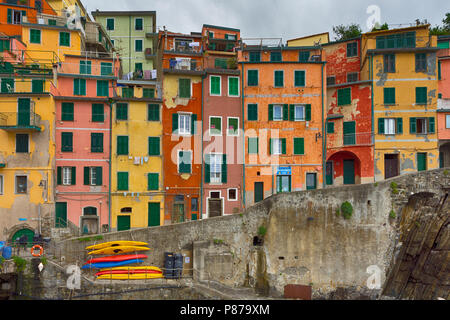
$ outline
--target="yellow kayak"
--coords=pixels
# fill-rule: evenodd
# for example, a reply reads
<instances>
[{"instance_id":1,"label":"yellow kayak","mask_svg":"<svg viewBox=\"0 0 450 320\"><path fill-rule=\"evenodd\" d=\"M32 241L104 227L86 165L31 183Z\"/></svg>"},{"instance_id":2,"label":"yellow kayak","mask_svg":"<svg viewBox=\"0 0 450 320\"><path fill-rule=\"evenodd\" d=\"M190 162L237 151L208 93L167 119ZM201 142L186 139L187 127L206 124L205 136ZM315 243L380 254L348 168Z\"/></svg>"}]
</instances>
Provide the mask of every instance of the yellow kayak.
<instances>
[{"instance_id":1,"label":"yellow kayak","mask_svg":"<svg viewBox=\"0 0 450 320\"><path fill-rule=\"evenodd\" d=\"M137 251L147 251L151 249L147 247L135 246L115 246L113 247L109 247L89 252L88 255L92 255L113 254L119 254Z\"/></svg>"},{"instance_id":2,"label":"yellow kayak","mask_svg":"<svg viewBox=\"0 0 450 320\"><path fill-rule=\"evenodd\" d=\"M122 246L146 246L149 244L145 242L133 241L113 241L111 242L107 242L89 246L84 249L89 250L97 250L109 247Z\"/></svg>"},{"instance_id":3,"label":"yellow kayak","mask_svg":"<svg viewBox=\"0 0 450 320\"><path fill-rule=\"evenodd\" d=\"M106 279L109 280L135 280L148 279L152 279L163 278L163 274L153 273L144 273L140 274L108 274L102 275L97 277L97 279L102 280Z\"/></svg>"},{"instance_id":4,"label":"yellow kayak","mask_svg":"<svg viewBox=\"0 0 450 320\"><path fill-rule=\"evenodd\" d=\"M163 271L159 268L155 266L135 266L137 267L129 266L122 266L124 267L119 267L105 268L99 269L102 271L113 271L122 270L126 271L133 270L140 270L153 271L157 271L161 272Z\"/></svg>"}]
</instances>

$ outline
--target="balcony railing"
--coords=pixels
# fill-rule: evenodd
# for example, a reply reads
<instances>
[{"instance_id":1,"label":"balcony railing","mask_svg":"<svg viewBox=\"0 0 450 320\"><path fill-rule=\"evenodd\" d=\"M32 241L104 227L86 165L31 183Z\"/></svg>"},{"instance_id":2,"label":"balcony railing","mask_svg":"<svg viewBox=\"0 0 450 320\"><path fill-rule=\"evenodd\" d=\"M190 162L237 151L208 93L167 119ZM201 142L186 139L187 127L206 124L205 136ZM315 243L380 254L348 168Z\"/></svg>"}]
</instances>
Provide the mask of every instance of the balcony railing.
<instances>
[{"instance_id":1,"label":"balcony railing","mask_svg":"<svg viewBox=\"0 0 450 320\"><path fill-rule=\"evenodd\" d=\"M40 127L41 117L33 112L0 112L0 129L7 130L24 130L41 131Z\"/></svg>"},{"instance_id":2,"label":"balcony railing","mask_svg":"<svg viewBox=\"0 0 450 320\"><path fill-rule=\"evenodd\" d=\"M372 145L374 142L374 134L372 133L356 133L354 134L344 134L343 137L343 146L361 146Z\"/></svg>"}]
</instances>

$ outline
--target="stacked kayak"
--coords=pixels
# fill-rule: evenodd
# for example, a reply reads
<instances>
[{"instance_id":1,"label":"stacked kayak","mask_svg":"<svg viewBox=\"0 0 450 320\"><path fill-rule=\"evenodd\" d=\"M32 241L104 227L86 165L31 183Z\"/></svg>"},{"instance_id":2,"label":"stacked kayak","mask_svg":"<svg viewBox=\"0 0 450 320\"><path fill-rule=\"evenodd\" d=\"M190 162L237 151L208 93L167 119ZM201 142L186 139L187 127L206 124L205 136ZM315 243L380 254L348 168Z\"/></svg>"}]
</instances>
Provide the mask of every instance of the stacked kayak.
<instances>
[{"instance_id":1,"label":"stacked kayak","mask_svg":"<svg viewBox=\"0 0 450 320\"><path fill-rule=\"evenodd\" d=\"M118 267L114 268L102 269L100 272L96 273L97 279L104 279L127 280L150 279L163 278L162 270L160 268L152 266L143 266L141 267Z\"/></svg>"}]
</instances>

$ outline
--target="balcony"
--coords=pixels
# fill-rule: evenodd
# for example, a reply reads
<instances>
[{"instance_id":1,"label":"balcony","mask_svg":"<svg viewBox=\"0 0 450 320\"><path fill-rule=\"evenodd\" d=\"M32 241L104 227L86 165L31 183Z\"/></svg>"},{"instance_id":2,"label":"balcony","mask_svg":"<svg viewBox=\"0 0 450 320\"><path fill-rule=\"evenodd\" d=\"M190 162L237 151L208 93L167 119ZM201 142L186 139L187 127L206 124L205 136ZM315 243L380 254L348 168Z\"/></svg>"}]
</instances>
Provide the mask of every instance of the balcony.
<instances>
[{"instance_id":1,"label":"balcony","mask_svg":"<svg viewBox=\"0 0 450 320\"><path fill-rule=\"evenodd\" d=\"M152 48L146 48L145 51L145 58L149 60L152 59L156 58L156 54L157 53L153 52Z\"/></svg>"},{"instance_id":2,"label":"balcony","mask_svg":"<svg viewBox=\"0 0 450 320\"><path fill-rule=\"evenodd\" d=\"M356 133L354 134L344 134L343 137L343 146L366 146L373 145L374 141L374 134L372 133Z\"/></svg>"},{"instance_id":3,"label":"balcony","mask_svg":"<svg viewBox=\"0 0 450 320\"><path fill-rule=\"evenodd\" d=\"M437 57L449 57L450 55L450 49L440 49L437 53Z\"/></svg>"},{"instance_id":4,"label":"balcony","mask_svg":"<svg viewBox=\"0 0 450 320\"><path fill-rule=\"evenodd\" d=\"M0 112L0 129L8 131L33 131L40 132L41 130L40 124L41 120L41 117L33 112Z\"/></svg>"}]
</instances>

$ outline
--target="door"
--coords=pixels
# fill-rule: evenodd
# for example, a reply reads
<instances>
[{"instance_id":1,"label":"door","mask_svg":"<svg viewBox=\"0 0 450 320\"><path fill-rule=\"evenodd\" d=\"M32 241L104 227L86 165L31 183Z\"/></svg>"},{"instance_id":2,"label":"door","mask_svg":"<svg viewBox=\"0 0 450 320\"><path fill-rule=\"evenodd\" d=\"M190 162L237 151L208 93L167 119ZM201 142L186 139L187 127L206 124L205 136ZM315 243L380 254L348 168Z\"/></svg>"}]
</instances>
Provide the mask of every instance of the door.
<instances>
[{"instance_id":1,"label":"door","mask_svg":"<svg viewBox=\"0 0 450 320\"><path fill-rule=\"evenodd\" d=\"M264 200L264 183L262 182L255 182L254 187L254 202L257 203L263 200Z\"/></svg>"},{"instance_id":2,"label":"door","mask_svg":"<svg viewBox=\"0 0 450 320\"><path fill-rule=\"evenodd\" d=\"M19 98L18 103L18 114L17 125L20 126L30 126L30 119L31 115L30 108L30 99L27 99Z\"/></svg>"},{"instance_id":3,"label":"door","mask_svg":"<svg viewBox=\"0 0 450 320\"><path fill-rule=\"evenodd\" d=\"M156 226L160 226L160 203L148 203L148 226L151 227Z\"/></svg>"},{"instance_id":4,"label":"door","mask_svg":"<svg viewBox=\"0 0 450 320\"><path fill-rule=\"evenodd\" d=\"M418 171L426 171L427 169L427 153L417 153L417 165Z\"/></svg>"},{"instance_id":5,"label":"door","mask_svg":"<svg viewBox=\"0 0 450 320\"><path fill-rule=\"evenodd\" d=\"M131 226L131 217L129 216L118 216L117 219L117 231L121 231L130 230Z\"/></svg>"},{"instance_id":6,"label":"door","mask_svg":"<svg viewBox=\"0 0 450 320\"><path fill-rule=\"evenodd\" d=\"M316 173L307 173L306 176L306 189L309 190L313 190L317 189L317 177Z\"/></svg>"},{"instance_id":7,"label":"door","mask_svg":"<svg viewBox=\"0 0 450 320\"><path fill-rule=\"evenodd\" d=\"M333 185L333 163L332 161L328 161L327 163L326 161L326 184L329 185Z\"/></svg>"},{"instance_id":8,"label":"door","mask_svg":"<svg viewBox=\"0 0 450 320\"><path fill-rule=\"evenodd\" d=\"M222 216L222 199L208 199L208 208L209 218Z\"/></svg>"},{"instance_id":9,"label":"door","mask_svg":"<svg viewBox=\"0 0 450 320\"><path fill-rule=\"evenodd\" d=\"M26 242L28 247L31 247L33 243L33 239L35 235L34 231L33 231L29 229L21 229L14 234L12 238L12 242L16 244L21 244L25 243L21 241L21 238L26 238Z\"/></svg>"},{"instance_id":10,"label":"door","mask_svg":"<svg viewBox=\"0 0 450 320\"><path fill-rule=\"evenodd\" d=\"M355 145L356 143L356 126L354 121L350 121L352 122L344 122L343 127L344 141L344 145Z\"/></svg>"},{"instance_id":11,"label":"door","mask_svg":"<svg viewBox=\"0 0 450 320\"><path fill-rule=\"evenodd\" d=\"M67 203L63 202L57 202L55 206L55 227L58 228L66 228L67 226Z\"/></svg>"},{"instance_id":12,"label":"door","mask_svg":"<svg viewBox=\"0 0 450 320\"><path fill-rule=\"evenodd\" d=\"M173 213L172 222L175 223L180 223L184 222L184 203L175 203L173 207Z\"/></svg>"},{"instance_id":13,"label":"door","mask_svg":"<svg viewBox=\"0 0 450 320\"><path fill-rule=\"evenodd\" d=\"M399 174L399 163L398 159L399 159L397 154L385 154L385 179L387 179L398 176Z\"/></svg>"},{"instance_id":14,"label":"door","mask_svg":"<svg viewBox=\"0 0 450 320\"><path fill-rule=\"evenodd\" d=\"M354 160L352 159L350 160L344 160L343 168L344 184L345 185L350 185L355 184L355 169Z\"/></svg>"}]
</instances>

